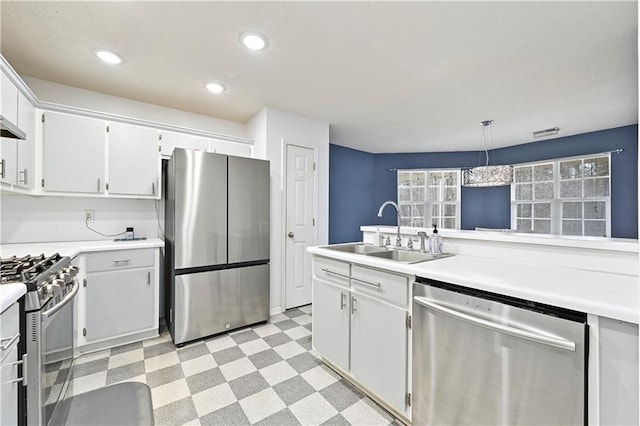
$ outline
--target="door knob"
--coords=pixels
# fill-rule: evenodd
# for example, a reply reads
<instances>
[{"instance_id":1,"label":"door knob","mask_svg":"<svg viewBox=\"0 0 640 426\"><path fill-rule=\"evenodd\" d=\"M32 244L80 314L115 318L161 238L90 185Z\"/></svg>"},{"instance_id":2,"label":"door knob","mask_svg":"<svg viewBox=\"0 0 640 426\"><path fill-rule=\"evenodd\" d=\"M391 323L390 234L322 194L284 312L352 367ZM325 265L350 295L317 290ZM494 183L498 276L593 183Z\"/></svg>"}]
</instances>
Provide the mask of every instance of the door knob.
<instances>
[{"instance_id":1,"label":"door knob","mask_svg":"<svg viewBox=\"0 0 640 426\"><path fill-rule=\"evenodd\" d=\"M289 232L288 235L289 238L294 238L294 234L293 232Z\"/></svg>"}]
</instances>

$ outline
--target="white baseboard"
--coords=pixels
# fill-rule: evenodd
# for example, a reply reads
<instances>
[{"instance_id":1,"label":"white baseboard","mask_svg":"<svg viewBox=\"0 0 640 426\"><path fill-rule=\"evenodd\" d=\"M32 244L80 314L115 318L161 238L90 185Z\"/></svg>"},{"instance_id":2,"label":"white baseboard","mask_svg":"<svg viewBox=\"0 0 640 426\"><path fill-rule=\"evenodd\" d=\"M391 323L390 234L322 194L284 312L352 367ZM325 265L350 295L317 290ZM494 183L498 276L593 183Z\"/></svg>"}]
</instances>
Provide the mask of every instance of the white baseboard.
<instances>
[{"instance_id":1,"label":"white baseboard","mask_svg":"<svg viewBox=\"0 0 640 426\"><path fill-rule=\"evenodd\" d=\"M270 316L273 316L279 314L283 312L283 310L281 306L277 306L277 307L270 308Z\"/></svg>"}]
</instances>

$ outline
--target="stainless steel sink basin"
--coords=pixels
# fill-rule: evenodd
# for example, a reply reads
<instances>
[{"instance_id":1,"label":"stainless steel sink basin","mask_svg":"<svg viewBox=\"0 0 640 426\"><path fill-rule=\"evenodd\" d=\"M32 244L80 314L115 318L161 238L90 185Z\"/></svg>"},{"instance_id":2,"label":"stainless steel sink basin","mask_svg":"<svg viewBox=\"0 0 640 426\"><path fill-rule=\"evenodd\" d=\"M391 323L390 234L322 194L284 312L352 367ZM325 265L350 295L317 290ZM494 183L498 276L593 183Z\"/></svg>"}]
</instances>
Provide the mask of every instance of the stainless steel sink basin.
<instances>
[{"instance_id":1,"label":"stainless steel sink basin","mask_svg":"<svg viewBox=\"0 0 640 426\"><path fill-rule=\"evenodd\" d=\"M322 247L327 249L350 253L366 255L379 252L385 252L388 250L383 247L379 247L371 244L359 243L354 244L332 245Z\"/></svg>"},{"instance_id":2,"label":"stainless steel sink basin","mask_svg":"<svg viewBox=\"0 0 640 426\"><path fill-rule=\"evenodd\" d=\"M383 247L379 247L371 244L359 243L354 243L352 244L329 245L322 247L327 249L349 253L365 255L390 260L402 263L413 264L442 258L452 256L452 254L443 254L423 253L415 251L410 251L390 249Z\"/></svg>"},{"instance_id":3,"label":"stainless steel sink basin","mask_svg":"<svg viewBox=\"0 0 640 426\"><path fill-rule=\"evenodd\" d=\"M438 259L451 256L451 254L442 254L424 253L408 251L394 250L386 250L388 251L380 252L368 253L369 256L392 260L403 263L412 264L427 261Z\"/></svg>"}]
</instances>

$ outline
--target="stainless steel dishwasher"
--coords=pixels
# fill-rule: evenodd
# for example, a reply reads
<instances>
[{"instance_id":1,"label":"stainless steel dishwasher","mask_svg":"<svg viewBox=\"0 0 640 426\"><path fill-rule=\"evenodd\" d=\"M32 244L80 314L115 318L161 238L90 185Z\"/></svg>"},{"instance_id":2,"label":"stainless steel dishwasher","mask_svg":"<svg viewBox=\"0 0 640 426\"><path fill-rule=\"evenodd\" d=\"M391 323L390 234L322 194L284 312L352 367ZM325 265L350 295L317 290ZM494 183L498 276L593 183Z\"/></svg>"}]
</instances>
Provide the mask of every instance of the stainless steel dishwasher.
<instances>
[{"instance_id":1,"label":"stainless steel dishwasher","mask_svg":"<svg viewBox=\"0 0 640 426\"><path fill-rule=\"evenodd\" d=\"M498 424L507 425L530 424L587 424L586 402L588 334L585 314L579 312L418 277L413 287L412 418L413 425L427 425Z\"/></svg>"}]
</instances>

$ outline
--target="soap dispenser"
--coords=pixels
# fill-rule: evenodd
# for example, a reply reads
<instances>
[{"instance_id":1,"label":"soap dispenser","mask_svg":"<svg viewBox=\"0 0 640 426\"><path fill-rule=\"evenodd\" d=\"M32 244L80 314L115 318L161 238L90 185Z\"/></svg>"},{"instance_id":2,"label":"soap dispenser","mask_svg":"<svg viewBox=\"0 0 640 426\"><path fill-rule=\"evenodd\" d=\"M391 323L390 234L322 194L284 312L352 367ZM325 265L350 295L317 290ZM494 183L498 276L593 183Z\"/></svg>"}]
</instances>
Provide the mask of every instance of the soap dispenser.
<instances>
[{"instance_id":1,"label":"soap dispenser","mask_svg":"<svg viewBox=\"0 0 640 426\"><path fill-rule=\"evenodd\" d=\"M442 238L438 232L436 223L435 225L434 223L434 228L432 233L429 237L428 240L429 252L432 253L442 253Z\"/></svg>"}]
</instances>

